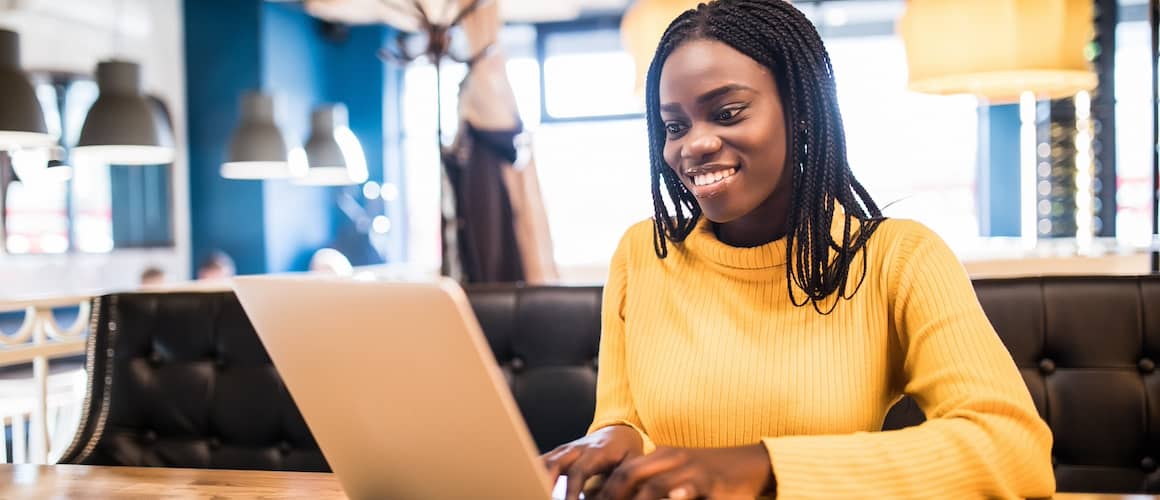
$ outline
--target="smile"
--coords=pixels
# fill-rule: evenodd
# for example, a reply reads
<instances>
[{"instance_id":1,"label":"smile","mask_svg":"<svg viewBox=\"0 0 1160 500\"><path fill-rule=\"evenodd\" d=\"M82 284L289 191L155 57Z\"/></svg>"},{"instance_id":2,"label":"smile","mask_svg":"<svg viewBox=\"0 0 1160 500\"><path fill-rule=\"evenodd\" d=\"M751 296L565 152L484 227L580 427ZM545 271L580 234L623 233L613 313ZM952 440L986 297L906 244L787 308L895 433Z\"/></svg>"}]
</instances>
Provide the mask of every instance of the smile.
<instances>
[{"instance_id":1,"label":"smile","mask_svg":"<svg viewBox=\"0 0 1160 500\"><path fill-rule=\"evenodd\" d=\"M729 169L697 175L691 177L695 186L701 187L716 184L735 175L737 171L736 167Z\"/></svg>"}]
</instances>

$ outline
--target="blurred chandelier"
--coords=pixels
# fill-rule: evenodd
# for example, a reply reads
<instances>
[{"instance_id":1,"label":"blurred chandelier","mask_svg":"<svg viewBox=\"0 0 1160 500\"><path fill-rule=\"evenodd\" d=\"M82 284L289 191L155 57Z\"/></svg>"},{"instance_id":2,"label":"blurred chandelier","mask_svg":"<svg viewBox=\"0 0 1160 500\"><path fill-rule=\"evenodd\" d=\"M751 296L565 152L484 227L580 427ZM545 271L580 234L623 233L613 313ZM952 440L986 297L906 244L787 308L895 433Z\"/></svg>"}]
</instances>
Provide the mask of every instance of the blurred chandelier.
<instances>
[{"instance_id":1,"label":"blurred chandelier","mask_svg":"<svg viewBox=\"0 0 1160 500\"><path fill-rule=\"evenodd\" d=\"M1093 16L1094 3L1089 0L910 0L897 26L905 45L909 73L909 89L918 92L937 94L971 94L985 98L992 104L1018 102L1021 94L1028 91L1043 99L1054 99L1073 96L1080 91L1095 89L1098 79L1090 66L1087 51L1094 34Z\"/></svg>"}]
</instances>

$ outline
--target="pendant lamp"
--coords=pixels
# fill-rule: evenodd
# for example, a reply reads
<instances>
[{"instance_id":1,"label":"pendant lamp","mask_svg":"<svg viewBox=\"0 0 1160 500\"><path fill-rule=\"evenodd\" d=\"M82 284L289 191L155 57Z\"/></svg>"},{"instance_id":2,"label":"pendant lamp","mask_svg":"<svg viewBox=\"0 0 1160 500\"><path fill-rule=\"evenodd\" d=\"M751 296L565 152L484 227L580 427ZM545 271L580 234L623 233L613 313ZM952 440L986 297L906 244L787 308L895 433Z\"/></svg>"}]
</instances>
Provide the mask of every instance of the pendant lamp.
<instances>
[{"instance_id":1,"label":"pendant lamp","mask_svg":"<svg viewBox=\"0 0 1160 500\"><path fill-rule=\"evenodd\" d=\"M0 151L21 148L44 148L56 144L57 140L48 133L42 109L33 87L20 65L20 53L19 36L16 32L0 29Z\"/></svg>"},{"instance_id":2,"label":"pendant lamp","mask_svg":"<svg viewBox=\"0 0 1160 500\"><path fill-rule=\"evenodd\" d=\"M909 0L898 27L904 42L909 70L909 89L918 92L940 94L971 94L985 98L992 104L1018 102L1023 92L1033 92L1040 100L1075 96L1080 90L1094 90L1098 81L1084 52L1093 37L1093 0Z\"/></svg>"},{"instance_id":3,"label":"pendant lamp","mask_svg":"<svg viewBox=\"0 0 1160 500\"><path fill-rule=\"evenodd\" d=\"M322 105L314 110L311 116L312 130L304 148L308 168L305 176L295 179L296 183L306 185L337 186L361 184L367 180L368 174L364 152L357 138L349 128L347 108L341 104Z\"/></svg>"},{"instance_id":4,"label":"pendant lamp","mask_svg":"<svg viewBox=\"0 0 1160 500\"><path fill-rule=\"evenodd\" d=\"M158 104L143 94L140 68L139 64L123 61L107 61L99 63L96 71L99 95L85 119L77 145L73 150L73 154L103 163L121 165L156 165L172 163L175 157L173 133L165 112Z\"/></svg>"},{"instance_id":5,"label":"pendant lamp","mask_svg":"<svg viewBox=\"0 0 1160 500\"><path fill-rule=\"evenodd\" d=\"M231 141L228 160L221 166L221 176L230 179L246 179L253 180L285 178L304 175L305 171L295 171L290 160L286 142L275 121L275 100L273 96L259 92L250 92L242 95L240 123Z\"/></svg>"}]
</instances>

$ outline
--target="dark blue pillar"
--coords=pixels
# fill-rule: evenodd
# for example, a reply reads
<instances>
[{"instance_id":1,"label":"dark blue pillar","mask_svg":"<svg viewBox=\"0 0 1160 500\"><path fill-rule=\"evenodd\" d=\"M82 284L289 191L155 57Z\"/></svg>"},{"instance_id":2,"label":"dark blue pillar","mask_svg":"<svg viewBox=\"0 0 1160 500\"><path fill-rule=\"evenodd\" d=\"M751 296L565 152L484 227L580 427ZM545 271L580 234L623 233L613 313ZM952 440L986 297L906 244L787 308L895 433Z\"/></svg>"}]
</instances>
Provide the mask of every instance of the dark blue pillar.
<instances>
[{"instance_id":1,"label":"dark blue pillar","mask_svg":"<svg viewBox=\"0 0 1160 500\"><path fill-rule=\"evenodd\" d=\"M992 236L1015 237L1021 235L1020 162L1020 123L1019 104L979 106L979 173L977 183L980 231L981 236Z\"/></svg>"},{"instance_id":2,"label":"dark blue pillar","mask_svg":"<svg viewBox=\"0 0 1160 500\"><path fill-rule=\"evenodd\" d=\"M192 250L195 268L213 249L221 250L232 256L240 273L259 273L267 271L263 230L264 209L261 183L229 181L220 177L219 169L226 152L230 135L237 122L239 96L245 90L261 88L261 2L257 0L186 0L183 5L185 42Z\"/></svg>"}]
</instances>

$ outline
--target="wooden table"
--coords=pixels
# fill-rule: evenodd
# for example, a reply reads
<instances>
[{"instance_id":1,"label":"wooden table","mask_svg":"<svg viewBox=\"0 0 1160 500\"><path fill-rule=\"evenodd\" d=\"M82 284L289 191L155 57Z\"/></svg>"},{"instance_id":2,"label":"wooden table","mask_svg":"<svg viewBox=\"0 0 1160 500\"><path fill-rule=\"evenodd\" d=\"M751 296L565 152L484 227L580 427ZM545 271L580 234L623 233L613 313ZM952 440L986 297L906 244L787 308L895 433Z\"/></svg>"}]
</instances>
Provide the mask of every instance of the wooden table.
<instances>
[{"instance_id":1,"label":"wooden table","mask_svg":"<svg viewBox=\"0 0 1160 500\"><path fill-rule=\"evenodd\" d=\"M149 499L153 498L242 499L346 499L340 484L332 474L194 469L117 467L62 465L45 466L0 464L0 499ZM1160 500L1160 496L1130 495L1059 494L1054 498L1062 500Z\"/></svg>"},{"instance_id":2,"label":"wooden table","mask_svg":"<svg viewBox=\"0 0 1160 500\"><path fill-rule=\"evenodd\" d=\"M338 481L333 474L311 473L160 468L112 467L66 465L41 466L1 464L0 469L0 499L149 499L158 498L235 499L347 499Z\"/></svg>"}]
</instances>

